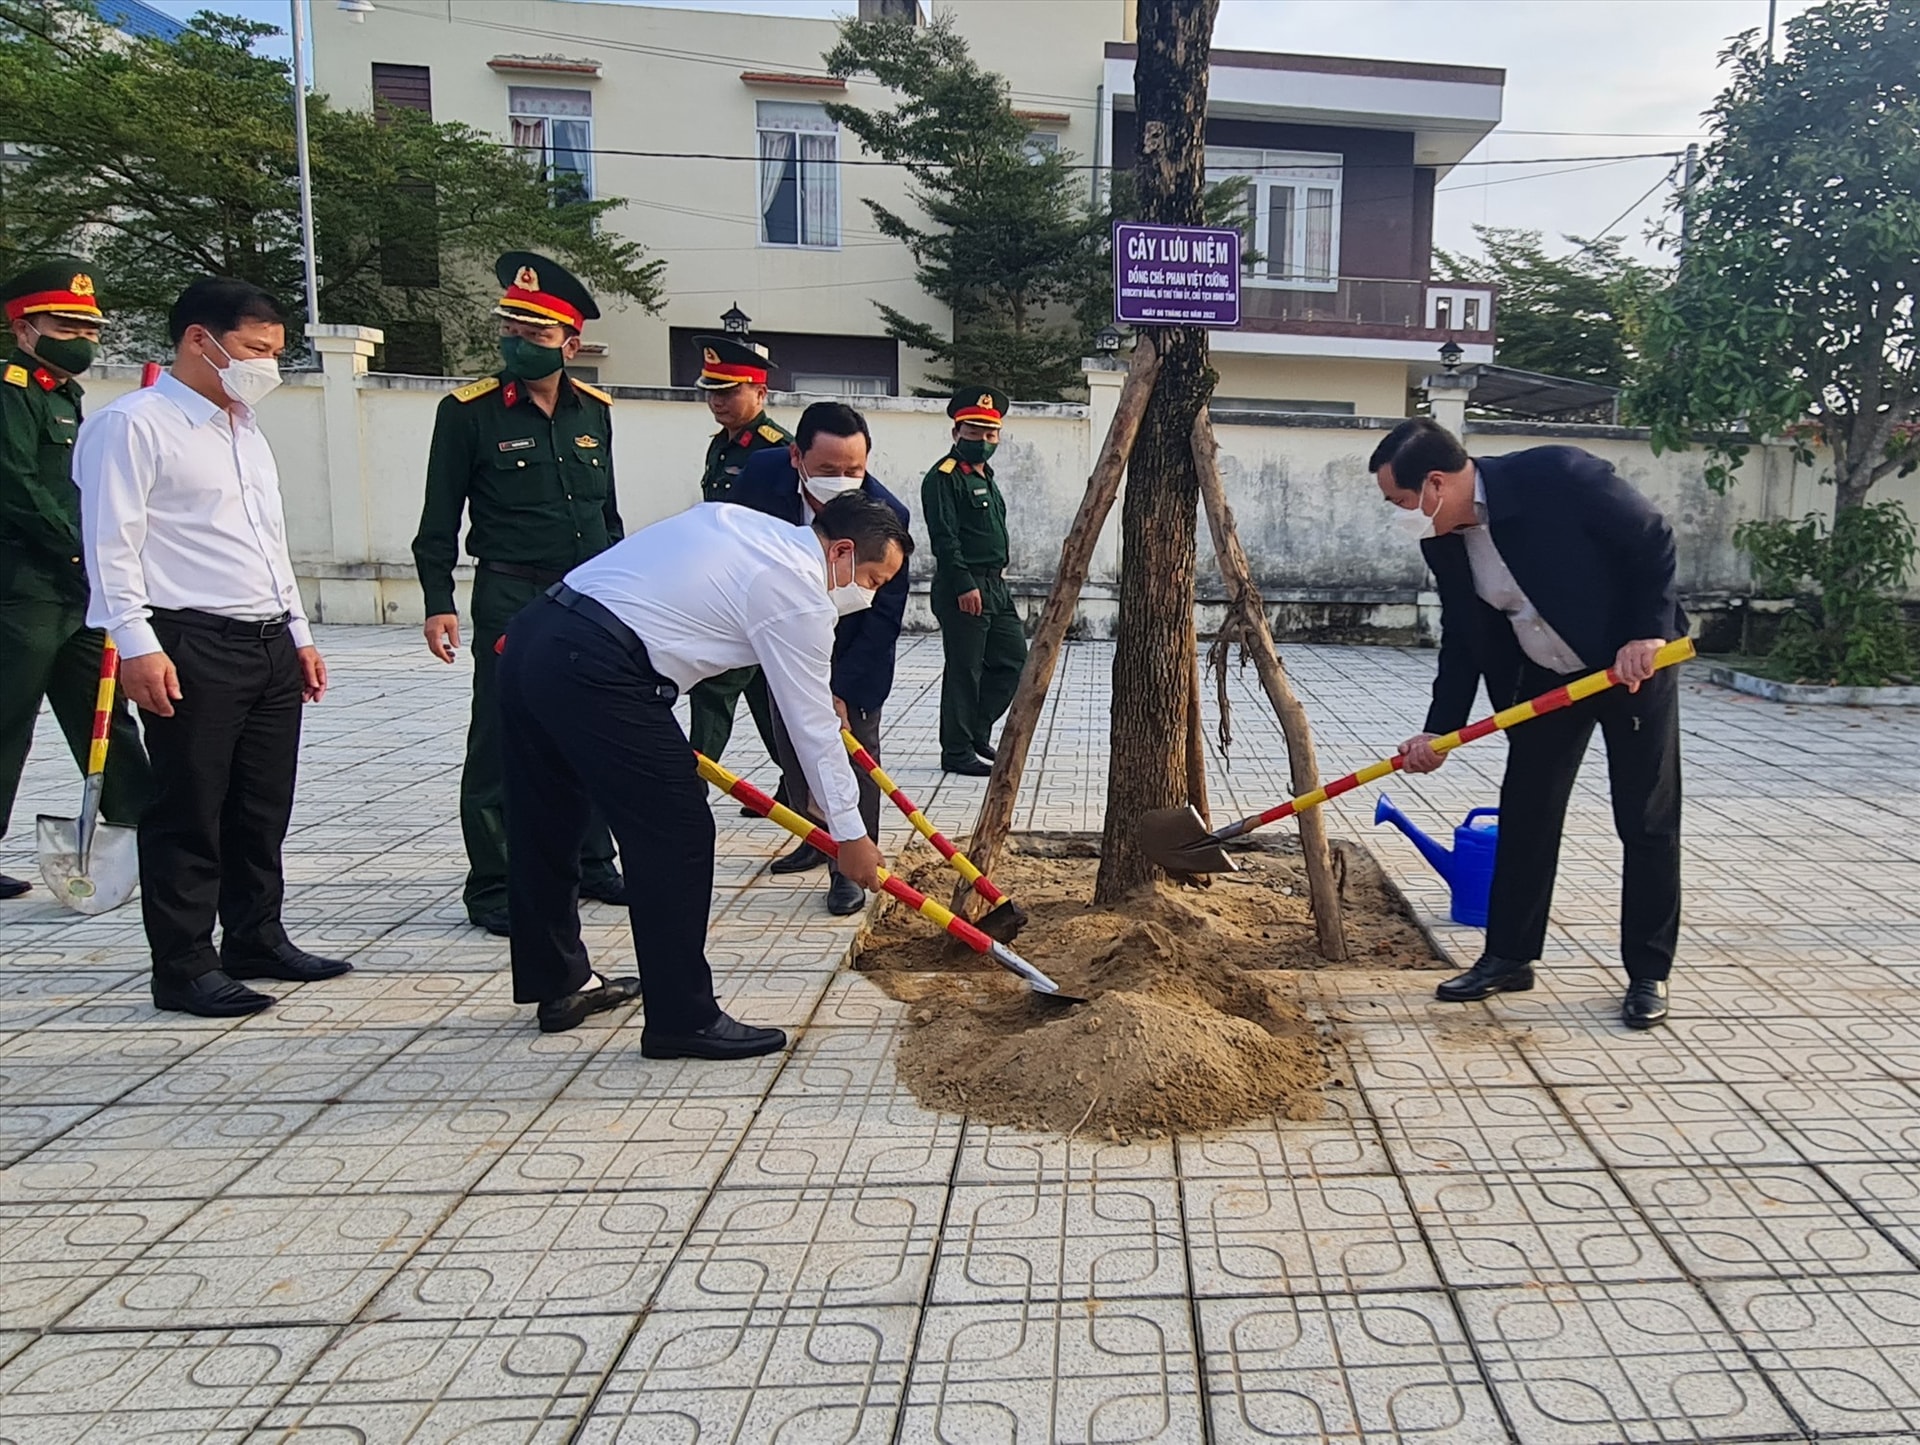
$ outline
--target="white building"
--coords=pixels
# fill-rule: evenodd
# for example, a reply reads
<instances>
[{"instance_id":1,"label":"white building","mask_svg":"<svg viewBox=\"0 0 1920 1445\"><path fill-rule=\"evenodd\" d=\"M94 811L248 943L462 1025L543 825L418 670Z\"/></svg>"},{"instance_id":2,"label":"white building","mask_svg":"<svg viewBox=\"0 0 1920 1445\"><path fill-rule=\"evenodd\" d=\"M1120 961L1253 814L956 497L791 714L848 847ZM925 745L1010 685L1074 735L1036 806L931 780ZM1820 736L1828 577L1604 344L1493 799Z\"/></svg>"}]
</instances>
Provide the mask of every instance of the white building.
<instances>
[{"instance_id":1,"label":"white building","mask_svg":"<svg viewBox=\"0 0 1920 1445\"><path fill-rule=\"evenodd\" d=\"M775 389L862 394L907 392L926 377L925 359L885 337L876 300L944 328L951 318L915 284L910 254L876 232L863 199L910 207L902 171L873 163L825 115L826 99L883 108L892 96L871 82L828 77L821 59L837 37L832 21L562 0L378 0L363 22L324 2L313 7L316 86L340 105L418 107L535 151L594 196L626 198L612 222L667 262L663 312L613 311L588 330L598 380L611 384L686 385L698 368L689 340L737 305L775 356ZM1487 289L1435 285L1430 273L1433 185L1498 123L1504 75L1492 69L1215 50L1210 94L1209 165L1214 174L1253 176L1257 247L1267 258L1245 277L1241 329L1213 338L1222 405L1397 415L1449 336L1471 362L1491 362L1495 299ZM1090 195L1109 167L1132 165L1133 7L1129 0L931 0L933 13L951 15L981 66L1004 76L1037 144L1072 151L1086 167Z\"/></svg>"}]
</instances>

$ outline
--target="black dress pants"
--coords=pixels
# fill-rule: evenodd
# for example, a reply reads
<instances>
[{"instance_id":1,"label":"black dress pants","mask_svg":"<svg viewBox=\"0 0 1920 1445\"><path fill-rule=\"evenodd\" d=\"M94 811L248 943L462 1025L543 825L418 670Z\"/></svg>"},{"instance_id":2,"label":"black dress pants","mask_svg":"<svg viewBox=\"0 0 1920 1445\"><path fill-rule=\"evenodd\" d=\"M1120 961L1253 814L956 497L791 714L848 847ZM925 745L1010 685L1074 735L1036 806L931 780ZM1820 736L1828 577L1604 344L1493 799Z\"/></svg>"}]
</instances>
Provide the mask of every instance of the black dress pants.
<instances>
[{"instance_id":1,"label":"black dress pants","mask_svg":"<svg viewBox=\"0 0 1920 1445\"><path fill-rule=\"evenodd\" d=\"M235 956L271 953L288 941L280 918L284 896L281 854L294 799L304 684L296 647L281 624L244 624L202 613L155 611L151 624L178 673L181 694L170 717L141 713L155 793L138 827L143 918L156 978L185 982L221 966L211 935L218 917L224 951Z\"/></svg>"},{"instance_id":2,"label":"black dress pants","mask_svg":"<svg viewBox=\"0 0 1920 1445\"><path fill-rule=\"evenodd\" d=\"M1631 980L1666 980L1676 948L1680 911L1680 826L1682 798L1676 672L1660 671L1634 694L1621 685L1562 710L1533 719L1507 732L1509 755L1501 790L1499 826L1486 941L1486 952L1506 960L1531 961L1540 958L1545 939L1566 812L1577 773L1597 723L1605 741L1615 826L1624 850L1620 927L1621 960ZM1528 663L1522 678L1521 695L1530 698L1571 680Z\"/></svg>"},{"instance_id":3,"label":"black dress pants","mask_svg":"<svg viewBox=\"0 0 1920 1445\"><path fill-rule=\"evenodd\" d=\"M771 713L782 786L790 807L825 827L825 821L812 797L810 786L783 718L776 705ZM848 760L858 788L860 813L870 840L878 844L882 796L878 786L864 769L855 764L849 754ZM849 705L846 728L877 762L881 762L880 737L883 709L863 710ZM838 875L838 861L834 859L829 862L830 873Z\"/></svg>"},{"instance_id":4,"label":"black dress pants","mask_svg":"<svg viewBox=\"0 0 1920 1445\"><path fill-rule=\"evenodd\" d=\"M696 1032L720 1014L704 949L713 882L715 831L706 785L697 774L693 749L672 713L674 686L652 668L641 645L621 640L591 617L543 596L518 614L509 625L499 678L508 839L508 897L515 1001L544 1003L582 988L591 974L579 924L580 848L595 806L611 828L626 867L628 897L647 1027L673 1034Z\"/></svg>"}]
</instances>

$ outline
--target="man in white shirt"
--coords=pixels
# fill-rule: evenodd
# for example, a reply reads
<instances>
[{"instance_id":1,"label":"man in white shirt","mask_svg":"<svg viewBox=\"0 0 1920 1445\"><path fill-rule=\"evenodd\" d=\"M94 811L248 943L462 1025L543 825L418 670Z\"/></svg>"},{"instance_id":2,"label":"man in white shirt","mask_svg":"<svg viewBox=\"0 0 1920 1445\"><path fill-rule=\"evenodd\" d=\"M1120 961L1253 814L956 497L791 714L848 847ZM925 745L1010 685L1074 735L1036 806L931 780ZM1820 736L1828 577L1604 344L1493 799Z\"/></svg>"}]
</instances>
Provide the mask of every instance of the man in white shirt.
<instances>
[{"instance_id":1,"label":"man in white shirt","mask_svg":"<svg viewBox=\"0 0 1920 1445\"><path fill-rule=\"evenodd\" d=\"M276 464L252 408L279 383L286 329L275 301L249 282L211 277L186 287L169 315L175 362L153 387L129 394L103 408L81 433L74 461L91 595L88 624L108 631L120 652L120 686L140 709L157 788L139 827L143 919L153 963L152 994L158 1008L217 1018L257 1012L276 1001L240 980L310 981L344 974L352 965L307 954L290 942L282 924L282 847L292 808L303 702L318 702L327 689L327 668L312 640L288 554ZM217 951L212 938L216 916L223 932Z\"/></svg>"},{"instance_id":2,"label":"man in white shirt","mask_svg":"<svg viewBox=\"0 0 1920 1445\"><path fill-rule=\"evenodd\" d=\"M864 888L878 888L882 854L868 835L842 745L829 679L837 619L867 607L912 553L912 538L886 504L857 491L835 497L806 528L739 506L705 503L638 532L578 567L510 623L500 673L507 807L511 948L516 1002L537 1004L540 1029L559 1032L641 993L647 1015L641 1050L646 1058L746 1058L785 1047L783 1031L741 1024L718 1007L704 947L713 876L715 831L707 790L671 704L700 679L749 665L762 668L847 877ZM624 861L640 977L609 981L591 969L578 924L579 850L594 805L610 825Z\"/></svg>"}]
</instances>

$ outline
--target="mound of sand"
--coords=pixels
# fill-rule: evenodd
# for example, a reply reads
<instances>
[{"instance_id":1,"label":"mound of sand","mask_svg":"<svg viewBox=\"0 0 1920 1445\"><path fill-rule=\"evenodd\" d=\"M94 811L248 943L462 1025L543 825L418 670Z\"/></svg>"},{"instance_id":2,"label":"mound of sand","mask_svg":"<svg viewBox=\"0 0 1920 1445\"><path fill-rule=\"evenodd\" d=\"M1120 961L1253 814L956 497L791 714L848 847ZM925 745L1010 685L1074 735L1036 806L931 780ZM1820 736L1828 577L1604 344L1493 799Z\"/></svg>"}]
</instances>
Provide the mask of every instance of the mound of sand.
<instances>
[{"instance_id":1,"label":"mound of sand","mask_svg":"<svg viewBox=\"0 0 1920 1445\"><path fill-rule=\"evenodd\" d=\"M1338 1073L1338 1052L1297 1003L1297 972L1303 963L1325 966L1315 950L1297 854L1277 851L1248 855L1248 870L1207 890L1150 889L1113 910L1089 905L1097 859L1083 842L1028 839L996 869L999 883L1028 909L1032 919L1014 947L1084 1004L1068 1005L1032 993L998 967L944 941L905 909L889 904L855 962L884 988L913 1005L898 1057L898 1073L924 1104L994 1123L1109 1137L1196 1131L1263 1116L1312 1117L1323 1086ZM1348 849L1346 894L1353 963L1370 968L1432 966L1432 951L1366 853ZM936 862L912 869L914 885L943 897L949 877Z\"/></svg>"}]
</instances>

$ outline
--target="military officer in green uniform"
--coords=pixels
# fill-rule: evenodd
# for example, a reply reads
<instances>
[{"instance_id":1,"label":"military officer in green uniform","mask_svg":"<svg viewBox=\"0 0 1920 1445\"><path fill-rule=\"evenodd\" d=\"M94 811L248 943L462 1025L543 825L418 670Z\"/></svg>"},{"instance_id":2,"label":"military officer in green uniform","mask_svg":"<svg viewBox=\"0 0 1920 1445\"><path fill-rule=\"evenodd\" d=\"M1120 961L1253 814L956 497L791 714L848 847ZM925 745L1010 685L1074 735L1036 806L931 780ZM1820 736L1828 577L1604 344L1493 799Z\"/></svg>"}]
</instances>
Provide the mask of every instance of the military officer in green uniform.
<instances>
[{"instance_id":1,"label":"military officer in green uniform","mask_svg":"<svg viewBox=\"0 0 1920 1445\"><path fill-rule=\"evenodd\" d=\"M764 347L727 336L697 336L693 343L701 349L702 365L696 385L706 393L707 404L719 426L708 447L701 485L703 502L731 501L733 486L752 454L770 447L786 448L792 439L788 432L770 419L765 412L769 357ZM690 715L689 738L697 750L718 762L731 734L738 700L744 692L756 727L770 759L777 759L771 706L760 668L748 667L726 671L695 684L689 693Z\"/></svg>"},{"instance_id":2,"label":"military officer in green uniform","mask_svg":"<svg viewBox=\"0 0 1920 1445\"><path fill-rule=\"evenodd\" d=\"M80 496L71 476L72 454L82 415L82 389L74 378L92 365L103 317L85 264L60 256L35 266L0 286L0 296L15 344L0 371L0 836L6 833L43 696L50 703L74 757L84 770L92 734L104 635L84 625L89 593L80 540ZM113 712L101 814L111 822L134 826L149 794L148 762L129 706L121 699ZM30 883L0 874L0 899L29 892Z\"/></svg>"},{"instance_id":3,"label":"military officer in green uniform","mask_svg":"<svg viewBox=\"0 0 1920 1445\"><path fill-rule=\"evenodd\" d=\"M945 662L940 713L941 766L945 771L972 776L987 776L993 756L990 731L1012 701L1027 656L1024 633L1003 574L1010 555L1006 509L989 461L998 443L1007 401L1005 394L986 386L968 386L956 392L947 409L954 423L952 448L924 477L922 494L923 512L935 560L930 601L941 630Z\"/></svg>"},{"instance_id":4,"label":"military officer in green uniform","mask_svg":"<svg viewBox=\"0 0 1920 1445\"><path fill-rule=\"evenodd\" d=\"M613 478L611 396L567 374L565 366L580 350L582 327L600 311L585 287L557 263L531 252L509 252L495 266L505 291L494 313L500 318L502 370L451 392L439 405L430 449L423 511L413 550L427 614L423 631L431 653L451 663L461 642L452 582L463 512L468 524L466 551L475 558L472 594L474 691L461 786L461 821L469 867L463 898L472 923L498 935L508 934L504 791L496 697L497 646L511 617L572 568L623 538ZM582 849L582 895L614 904L626 899L607 828L596 820Z\"/></svg>"}]
</instances>

